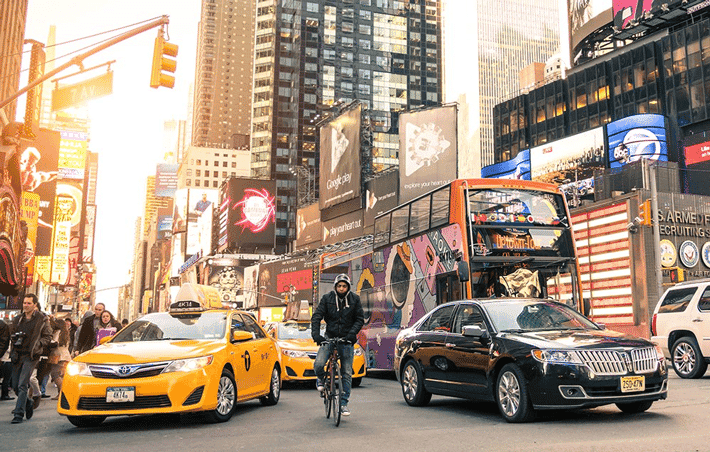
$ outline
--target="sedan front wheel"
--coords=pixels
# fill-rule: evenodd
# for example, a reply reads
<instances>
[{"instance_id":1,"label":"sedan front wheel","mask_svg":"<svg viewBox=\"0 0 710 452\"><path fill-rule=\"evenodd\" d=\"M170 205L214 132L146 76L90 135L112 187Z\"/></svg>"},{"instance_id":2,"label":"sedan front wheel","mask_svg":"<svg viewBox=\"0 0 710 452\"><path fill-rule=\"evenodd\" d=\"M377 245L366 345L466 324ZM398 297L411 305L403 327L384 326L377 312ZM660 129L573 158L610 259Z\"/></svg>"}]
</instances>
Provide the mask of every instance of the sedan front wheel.
<instances>
[{"instance_id":1,"label":"sedan front wheel","mask_svg":"<svg viewBox=\"0 0 710 452\"><path fill-rule=\"evenodd\" d=\"M532 420L534 416L534 412L523 375L517 365L509 363L502 368L497 380L496 391L496 400L500 412L506 421L513 423L520 423Z\"/></svg>"}]
</instances>

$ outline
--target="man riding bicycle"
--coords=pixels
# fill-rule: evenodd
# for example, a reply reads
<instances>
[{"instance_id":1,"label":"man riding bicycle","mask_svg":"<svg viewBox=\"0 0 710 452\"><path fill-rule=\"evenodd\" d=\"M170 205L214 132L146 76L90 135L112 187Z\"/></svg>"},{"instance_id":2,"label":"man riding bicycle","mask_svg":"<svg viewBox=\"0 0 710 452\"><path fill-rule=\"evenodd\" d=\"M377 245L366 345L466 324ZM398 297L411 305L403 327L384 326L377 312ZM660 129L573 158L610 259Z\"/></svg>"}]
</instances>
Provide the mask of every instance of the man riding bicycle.
<instances>
[{"instance_id":1,"label":"man riding bicycle","mask_svg":"<svg viewBox=\"0 0 710 452\"><path fill-rule=\"evenodd\" d=\"M326 323L326 336L331 339L340 338L346 339L347 343L341 343L337 345L340 358L343 381L341 407L341 414L345 416L349 415L348 403L351 389L353 368L354 344L357 340L357 335L364 323L364 313L359 296L350 291L351 285L350 278L345 274L341 274L336 277L334 284L334 290L323 296L311 318L311 328L313 340L320 346L314 365L314 369L317 377L316 384L318 389L322 394L325 371L324 367L331 352L331 345L323 342L327 339L320 335L320 324L323 319Z\"/></svg>"}]
</instances>

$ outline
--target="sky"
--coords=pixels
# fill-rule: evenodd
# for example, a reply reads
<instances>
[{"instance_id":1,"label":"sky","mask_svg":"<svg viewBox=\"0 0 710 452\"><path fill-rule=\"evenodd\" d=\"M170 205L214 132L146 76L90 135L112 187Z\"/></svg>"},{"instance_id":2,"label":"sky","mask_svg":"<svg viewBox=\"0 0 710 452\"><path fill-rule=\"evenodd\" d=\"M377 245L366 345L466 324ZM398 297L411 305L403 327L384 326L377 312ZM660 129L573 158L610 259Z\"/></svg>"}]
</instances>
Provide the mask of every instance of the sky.
<instances>
[{"instance_id":1,"label":"sky","mask_svg":"<svg viewBox=\"0 0 710 452\"><path fill-rule=\"evenodd\" d=\"M102 290L128 284L133 255L136 218L143 215L146 177L155 173L156 164L163 160L163 121L171 119L186 119L189 87L194 79L195 53L201 1L197 0L125 0L118 2L103 0L29 0L25 38L46 43L50 25L56 25L56 42L61 43L152 19L164 15L169 15L168 34L171 42L179 46L175 87L152 89L149 85L154 39L157 35L157 28L128 39L85 60L84 66L89 67L113 60L114 84L112 95L91 101L88 107L91 120L90 150L99 154L99 167L97 191L97 220L94 250L96 268L96 301L105 303L111 312L116 313L118 289ZM104 35L56 47L56 58L118 33ZM23 69L29 65L29 52L23 56ZM77 71L73 66L57 76L68 75ZM81 78L69 78L62 83L77 83ZM63 58L56 62L59 66L70 58ZM100 75L104 69L89 75ZM24 108L17 114L24 115Z\"/></svg>"}]
</instances>

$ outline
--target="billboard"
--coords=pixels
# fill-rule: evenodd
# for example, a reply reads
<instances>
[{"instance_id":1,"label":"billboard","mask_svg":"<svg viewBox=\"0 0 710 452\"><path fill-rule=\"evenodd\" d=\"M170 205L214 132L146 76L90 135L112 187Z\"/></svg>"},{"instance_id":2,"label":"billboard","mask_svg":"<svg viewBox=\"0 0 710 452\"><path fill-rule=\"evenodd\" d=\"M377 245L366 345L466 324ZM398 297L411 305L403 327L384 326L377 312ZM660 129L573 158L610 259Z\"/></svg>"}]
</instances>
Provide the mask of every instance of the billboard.
<instances>
[{"instance_id":1,"label":"billboard","mask_svg":"<svg viewBox=\"0 0 710 452\"><path fill-rule=\"evenodd\" d=\"M402 113L399 118L400 147L399 158L400 185L399 192L399 202L404 203L453 180L457 175L457 109L456 105L452 105L422 111Z\"/></svg>"},{"instance_id":2,"label":"billboard","mask_svg":"<svg viewBox=\"0 0 710 452\"><path fill-rule=\"evenodd\" d=\"M609 168L619 168L628 163L634 162L643 158L655 161L668 161L668 155L665 120L664 116L652 114L641 114L632 116L606 124L608 140Z\"/></svg>"},{"instance_id":3,"label":"billboard","mask_svg":"<svg viewBox=\"0 0 710 452\"><path fill-rule=\"evenodd\" d=\"M27 234L25 250L25 254L23 257L23 265L27 266L27 281L29 286L34 281L35 263L34 259L38 226L38 222L39 204L40 200L37 194L22 191L20 206L20 219L26 223L27 227Z\"/></svg>"},{"instance_id":4,"label":"billboard","mask_svg":"<svg viewBox=\"0 0 710 452\"><path fill-rule=\"evenodd\" d=\"M214 264L210 265L207 284L217 289L220 295L220 298L223 303L237 303L237 308L243 309L243 297L241 290L244 285L244 267L236 265L236 261L231 264L225 262L218 265ZM214 260L217 261L228 261L228 259Z\"/></svg>"},{"instance_id":5,"label":"billboard","mask_svg":"<svg viewBox=\"0 0 710 452\"><path fill-rule=\"evenodd\" d=\"M179 164L172 164L162 163L157 165L156 170L155 187L155 191L154 193L156 197L167 197L171 198L174 197L178 184L178 174Z\"/></svg>"},{"instance_id":6,"label":"billboard","mask_svg":"<svg viewBox=\"0 0 710 452\"><path fill-rule=\"evenodd\" d=\"M320 209L318 203L314 203L303 208L298 209L296 219L296 245L299 249L304 247L309 244L319 244L321 237L321 231L320 227L321 223Z\"/></svg>"},{"instance_id":7,"label":"billboard","mask_svg":"<svg viewBox=\"0 0 710 452\"><path fill-rule=\"evenodd\" d=\"M314 287L318 283L314 276L314 266L310 258L304 257L298 257L291 259L267 262L259 265L258 286L258 306L278 306L282 307L287 300L312 300Z\"/></svg>"},{"instance_id":8,"label":"billboard","mask_svg":"<svg viewBox=\"0 0 710 452\"><path fill-rule=\"evenodd\" d=\"M273 248L275 244L276 181L237 178L231 177L223 185L220 192L218 250L230 249L246 251L259 248Z\"/></svg>"},{"instance_id":9,"label":"billboard","mask_svg":"<svg viewBox=\"0 0 710 452\"><path fill-rule=\"evenodd\" d=\"M692 165L710 160L710 141L702 143L686 146L684 151L685 157L685 165Z\"/></svg>"},{"instance_id":10,"label":"billboard","mask_svg":"<svg viewBox=\"0 0 710 452\"><path fill-rule=\"evenodd\" d=\"M323 232L322 239L322 245L329 245L363 236L363 217L364 209L355 211L322 223Z\"/></svg>"},{"instance_id":11,"label":"billboard","mask_svg":"<svg viewBox=\"0 0 710 452\"><path fill-rule=\"evenodd\" d=\"M173 234L180 234L187 235L180 240L183 247L184 256L188 257L195 254L202 248L201 243L205 234L211 234L211 220L214 206L218 206L219 191L212 189L183 189L176 190L173 202L171 230ZM158 229L158 238L165 238L169 232L167 219L162 217L167 216L169 211L161 207L157 211ZM209 222L208 227L204 224ZM201 220L204 215L205 219Z\"/></svg>"},{"instance_id":12,"label":"billboard","mask_svg":"<svg viewBox=\"0 0 710 452\"><path fill-rule=\"evenodd\" d=\"M568 13L571 48L575 49L577 45L593 32L613 21L612 8L612 0L568 0Z\"/></svg>"},{"instance_id":13,"label":"billboard","mask_svg":"<svg viewBox=\"0 0 710 452\"><path fill-rule=\"evenodd\" d=\"M374 225L375 217L398 206L399 171L391 171L366 183L366 194L364 218L364 226Z\"/></svg>"},{"instance_id":14,"label":"billboard","mask_svg":"<svg viewBox=\"0 0 710 452\"><path fill-rule=\"evenodd\" d=\"M516 157L510 160L483 167L481 173L483 178L511 179L524 180L531 180L530 150L526 149L527 150L520 151Z\"/></svg>"},{"instance_id":15,"label":"billboard","mask_svg":"<svg viewBox=\"0 0 710 452\"><path fill-rule=\"evenodd\" d=\"M60 133L43 129L40 129L36 139L28 145L21 145L20 165L22 186L23 191L38 194L40 199L37 238L35 252L35 256L50 256L52 239L52 229L56 191L56 180L58 172L58 159L60 143Z\"/></svg>"},{"instance_id":16,"label":"billboard","mask_svg":"<svg viewBox=\"0 0 710 452\"><path fill-rule=\"evenodd\" d=\"M83 181L85 172L88 148L88 135L80 132L66 131L60 131L60 145L58 157L58 175L59 179L70 179Z\"/></svg>"},{"instance_id":17,"label":"billboard","mask_svg":"<svg viewBox=\"0 0 710 452\"><path fill-rule=\"evenodd\" d=\"M710 195L710 184L708 184L708 176L710 173L710 134L707 132L690 135L685 138L684 148L685 166L686 166L685 177L686 192L689 193L703 195Z\"/></svg>"},{"instance_id":18,"label":"billboard","mask_svg":"<svg viewBox=\"0 0 710 452\"><path fill-rule=\"evenodd\" d=\"M531 180L559 184L563 182L578 182L593 178L595 170L606 168L604 153L604 135L603 126L530 149L530 160Z\"/></svg>"},{"instance_id":19,"label":"billboard","mask_svg":"<svg viewBox=\"0 0 710 452\"><path fill-rule=\"evenodd\" d=\"M681 0L613 0L613 20L614 26L620 30L635 26L630 22L634 21L638 22L643 21L646 14L655 14L660 11L663 4L669 10L682 4ZM681 14L686 14L682 10Z\"/></svg>"},{"instance_id":20,"label":"billboard","mask_svg":"<svg viewBox=\"0 0 710 452\"><path fill-rule=\"evenodd\" d=\"M86 220L84 232L84 246L82 254L83 263L89 263L93 262L94 239L96 219L97 209L97 205L87 204L86 209Z\"/></svg>"},{"instance_id":21,"label":"billboard","mask_svg":"<svg viewBox=\"0 0 710 452\"><path fill-rule=\"evenodd\" d=\"M362 105L358 106L342 114L338 118L320 128L320 177L319 181L320 199L320 208L323 209L359 197L361 193L361 180L360 137Z\"/></svg>"}]
</instances>

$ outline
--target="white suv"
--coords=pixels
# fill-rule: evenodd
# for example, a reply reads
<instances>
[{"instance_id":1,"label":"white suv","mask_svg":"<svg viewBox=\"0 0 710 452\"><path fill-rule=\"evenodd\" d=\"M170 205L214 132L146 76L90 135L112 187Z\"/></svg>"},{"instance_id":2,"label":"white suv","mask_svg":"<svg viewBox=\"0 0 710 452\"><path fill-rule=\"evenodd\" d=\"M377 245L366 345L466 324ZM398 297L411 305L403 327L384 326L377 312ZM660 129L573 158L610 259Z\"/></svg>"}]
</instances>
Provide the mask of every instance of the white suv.
<instances>
[{"instance_id":1,"label":"white suv","mask_svg":"<svg viewBox=\"0 0 710 452\"><path fill-rule=\"evenodd\" d=\"M706 279L680 283L666 290L654 311L652 322L652 341L660 345L665 355L671 359L675 372L682 378L700 378L705 374L710 357L710 279Z\"/></svg>"}]
</instances>

